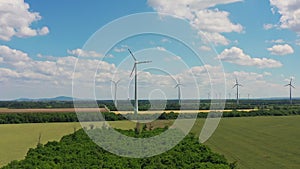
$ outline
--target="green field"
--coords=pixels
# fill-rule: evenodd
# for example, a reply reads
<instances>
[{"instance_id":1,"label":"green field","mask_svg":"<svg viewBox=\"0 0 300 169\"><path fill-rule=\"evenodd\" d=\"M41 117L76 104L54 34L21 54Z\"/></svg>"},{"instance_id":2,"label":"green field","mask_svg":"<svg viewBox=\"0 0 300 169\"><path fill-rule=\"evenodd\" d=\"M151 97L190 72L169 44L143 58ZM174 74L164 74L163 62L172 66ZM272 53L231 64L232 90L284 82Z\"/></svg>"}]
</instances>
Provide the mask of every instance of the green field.
<instances>
[{"instance_id":1,"label":"green field","mask_svg":"<svg viewBox=\"0 0 300 169\"><path fill-rule=\"evenodd\" d=\"M264 169L269 168L271 169L276 168L300 168L300 116L288 116L284 117L259 117L237 118L232 118L222 119L218 128L212 137L205 144L207 145L215 151L225 155L226 158L232 162L237 160L239 168L253 168L257 169L260 168ZM203 123L199 123L194 127L194 132L199 130Z\"/></svg>"},{"instance_id":2,"label":"green field","mask_svg":"<svg viewBox=\"0 0 300 169\"><path fill-rule=\"evenodd\" d=\"M232 162L237 160L239 168L300 168L300 163L298 159L300 158L300 135L299 131L300 125L300 116L287 116L285 117L258 117L236 118L223 118L218 128L214 134L205 144L212 148L216 152L223 154ZM79 123L47 123L43 124L22 124L0 125L0 166L7 164L10 160L22 159L30 147L35 147L38 141L39 133L43 134L42 135L41 143L45 143L50 140L59 140L62 136L73 132L75 128L79 129L80 127ZM112 127L127 129L133 128L136 124L126 121L120 121L118 122L111 122ZM193 133L199 134L205 119L198 119L197 122L192 130ZM173 121L158 121L155 125L163 126L166 124L171 124Z\"/></svg>"},{"instance_id":3,"label":"green field","mask_svg":"<svg viewBox=\"0 0 300 169\"><path fill-rule=\"evenodd\" d=\"M51 140L59 140L63 136L74 131L74 127L78 129L81 126L77 123L44 123L42 124L18 124L0 125L0 150L1 148L0 155L0 166L2 166L13 160L22 159L26 154L29 148L33 148L37 145L39 138L41 132L41 143L45 143Z\"/></svg>"}]
</instances>

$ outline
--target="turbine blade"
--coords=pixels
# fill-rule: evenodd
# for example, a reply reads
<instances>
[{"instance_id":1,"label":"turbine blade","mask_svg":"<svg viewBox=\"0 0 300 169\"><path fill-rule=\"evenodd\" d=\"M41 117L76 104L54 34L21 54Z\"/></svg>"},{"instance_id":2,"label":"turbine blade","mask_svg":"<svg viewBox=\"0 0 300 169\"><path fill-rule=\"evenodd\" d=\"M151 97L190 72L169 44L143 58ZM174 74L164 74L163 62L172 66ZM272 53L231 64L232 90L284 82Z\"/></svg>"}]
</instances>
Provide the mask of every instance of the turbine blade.
<instances>
[{"instance_id":1,"label":"turbine blade","mask_svg":"<svg viewBox=\"0 0 300 169\"><path fill-rule=\"evenodd\" d=\"M150 63L153 61L141 61L136 64Z\"/></svg>"},{"instance_id":2,"label":"turbine blade","mask_svg":"<svg viewBox=\"0 0 300 169\"><path fill-rule=\"evenodd\" d=\"M290 86L290 84L286 84L288 85L284 85L284 87Z\"/></svg>"},{"instance_id":3,"label":"turbine blade","mask_svg":"<svg viewBox=\"0 0 300 169\"><path fill-rule=\"evenodd\" d=\"M128 50L135 61L137 60L129 48Z\"/></svg>"},{"instance_id":4,"label":"turbine blade","mask_svg":"<svg viewBox=\"0 0 300 169\"><path fill-rule=\"evenodd\" d=\"M131 72L130 77L131 77L133 73L136 68L136 64L134 64L134 66Z\"/></svg>"},{"instance_id":5,"label":"turbine blade","mask_svg":"<svg viewBox=\"0 0 300 169\"><path fill-rule=\"evenodd\" d=\"M234 88L238 85L236 84L232 87Z\"/></svg>"},{"instance_id":6,"label":"turbine blade","mask_svg":"<svg viewBox=\"0 0 300 169\"><path fill-rule=\"evenodd\" d=\"M292 84L291 87L293 87L295 90L295 88Z\"/></svg>"}]
</instances>

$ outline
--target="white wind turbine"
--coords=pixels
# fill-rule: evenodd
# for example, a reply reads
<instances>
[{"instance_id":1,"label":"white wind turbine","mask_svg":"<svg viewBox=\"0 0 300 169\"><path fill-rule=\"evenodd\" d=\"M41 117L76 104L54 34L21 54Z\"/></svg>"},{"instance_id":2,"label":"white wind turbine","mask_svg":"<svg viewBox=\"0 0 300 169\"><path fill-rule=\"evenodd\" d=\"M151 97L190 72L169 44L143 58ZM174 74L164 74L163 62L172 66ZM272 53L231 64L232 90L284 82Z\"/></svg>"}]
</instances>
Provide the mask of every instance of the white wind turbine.
<instances>
[{"instance_id":1,"label":"white wind turbine","mask_svg":"<svg viewBox=\"0 0 300 169\"><path fill-rule=\"evenodd\" d=\"M177 83L175 87L176 88L178 88L178 100L180 106L181 103L181 87L180 86L184 85L180 83L180 79L178 78L179 79L175 82Z\"/></svg>"},{"instance_id":2,"label":"white wind turbine","mask_svg":"<svg viewBox=\"0 0 300 169\"><path fill-rule=\"evenodd\" d=\"M114 102L116 109L117 107L117 92L118 82L119 84L120 80L115 81L111 80L111 81L114 85Z\"/></svg>"},{"instance_id":3,"label":"white wind turbine","mask_svg":"<svg viewBox=\"0 0 300 169\"><path fill-rule=\"evenodd\" d=\"M135 62L134 61L134 65L132 71L130 75L131 78L132 75L134 71L135 73L135 97L134 95L135 99L135 103L134 114L136 117L138 113L138 90L137 86L138 82L137 84L138 77L137 66L138 64L149 63L153 61L137 61L137 60L129 48L128 50Z\"/></svg>"},{"instance_id":4,"label":"white wind turbine","mask_svg":"<svg viewBox=\"0 0 300 169\"><path fill-rule=\"evenodd\" d=\"M290 83L286 85L285 86L285 87L289 86L290 90L290 104L292 104L292 88L296 88L292 85L292 80L293 80L291 77L290 82Z\"/></svg>"},{"instance_id":5,"label":"white wind turbine","mask_svg":"<svg viewBox=\"0 0 300 169\"><path fill-rule=\"evenodd\" d=\"M239 105L239 87L241 86L242 87L241 83L240 85L237 79L236 77L236 82L234 86L232 87L235 88L236 86L237 90L237 95L236 93L237 101L237 105Z\"/></svg>"}]
</instances>

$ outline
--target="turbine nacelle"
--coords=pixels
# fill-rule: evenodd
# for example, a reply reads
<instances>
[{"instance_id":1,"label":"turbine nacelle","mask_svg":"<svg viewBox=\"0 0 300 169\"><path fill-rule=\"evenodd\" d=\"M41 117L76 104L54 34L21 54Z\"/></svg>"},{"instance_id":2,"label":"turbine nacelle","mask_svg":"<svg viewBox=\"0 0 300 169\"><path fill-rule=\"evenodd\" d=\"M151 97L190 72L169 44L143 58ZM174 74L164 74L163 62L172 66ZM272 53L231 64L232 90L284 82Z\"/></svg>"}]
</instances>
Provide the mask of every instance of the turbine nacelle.
<instances>
[{"instance_id":1,"label":"turbine nacelle","mask_svg":"<svg viewBox=\"0 0 300 169\"><path fill-rule=\"evenodd\" d=\"M128 50L134 60L134 65L132 70L130 76L131 77L138 64L150 63L153 61L138 61L129 48Z\"/></svg>"},{"instance_id":2,"label":"turbine nacelle","mask_svg":"<svg viewBox=\"0 0 300 169\"><path fill-rule=\"evenodd\" d=\"M292 84L292 80L294 79L291 79L289 84L285 85L285 87L289 86L295 89L295 88Z\"/></svg>"}]
</instances>

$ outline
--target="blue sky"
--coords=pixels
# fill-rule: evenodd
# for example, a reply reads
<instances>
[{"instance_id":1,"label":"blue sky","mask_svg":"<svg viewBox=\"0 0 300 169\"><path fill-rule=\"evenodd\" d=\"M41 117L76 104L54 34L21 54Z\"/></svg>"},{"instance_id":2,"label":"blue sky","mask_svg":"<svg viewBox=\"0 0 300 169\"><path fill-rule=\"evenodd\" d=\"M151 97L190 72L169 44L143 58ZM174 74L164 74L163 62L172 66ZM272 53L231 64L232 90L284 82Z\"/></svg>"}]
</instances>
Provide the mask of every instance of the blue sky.
<instances>
[{"instance_id":1,"label":"blue sky","mask_svg":"<svg viewBox=\"0 0 300 169\"><path fill-rule=\"evenodd\" d=\"M294 96L300 97L300 91L296 90L299 83L300 37L300 8L294 0L217 0L212 2L204 0L118 0L88 1L47 0L43 1L25 0L5 0L0 2L0 68L0 86L2 90L0 100L13 99L23 97L35 98L42 97L52 97L61 95L72 96L72 89L73 71L77 58L79 58L80 81L90 82L95 88L95 96L99 99L112 99L112 92L111 79L121 79L118 96L121 99L132 98L132 81L129 77L133 62L126 48L130 48L139 59L152 61L154 63L140 66L140 98L156 97L177 98L177 91L174 87L178 78L183 84L183 98L207 98L209 92L212 97L234 96L235 92L232 88L236 77L245 86L241 88L241 97L247 97L249 93L251 97L284 97L289 95L288 88L283 87L292 77L295 88ZM141 24L143 20L130 21L121 28L111 30L111 34L99 35L99 42L105 41L107 37L114 36L116 32L136 30L146 27L155 29L161 24L168 31L186 35L185 40L196 52L202 56L206 63L201 62L197 56L181 42L166 36L146 34L122 39L114 45L106 55L100 48L106 45L89 47L97 36L97 31L112 22L117 22L119 18L142 12L155 12L158 21ZM169 14L177 17L179 25L173 26L171 19L161 13ZM95 97L87 93L82 87L82 97ZM97 79L80 79L84 77ZM211 80L207 72L212 75ZM157 96L152 95L157 92Z\"/></svg>"}]
</instances>

